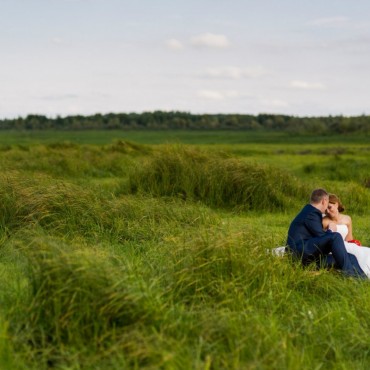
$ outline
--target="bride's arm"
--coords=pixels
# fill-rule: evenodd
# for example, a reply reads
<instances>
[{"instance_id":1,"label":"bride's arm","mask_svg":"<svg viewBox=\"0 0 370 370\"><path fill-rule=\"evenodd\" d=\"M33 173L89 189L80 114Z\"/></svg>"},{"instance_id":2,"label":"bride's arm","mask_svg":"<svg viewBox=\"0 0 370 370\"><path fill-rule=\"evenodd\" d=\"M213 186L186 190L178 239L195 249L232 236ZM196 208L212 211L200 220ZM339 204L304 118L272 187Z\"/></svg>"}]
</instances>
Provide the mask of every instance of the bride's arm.
<instances>
[{"instance_id":1,"label":"bride's arm","mask_svg":"<svg viewBox=\"0 0 370 370\"><path fill-rule=\"evenodd\" d=\"M350 216L346 216L347 218L346 222L347 220L348 233L345 239L346 241L353 240L352 223L351 217Z\"/></svg>"}]
</instances>

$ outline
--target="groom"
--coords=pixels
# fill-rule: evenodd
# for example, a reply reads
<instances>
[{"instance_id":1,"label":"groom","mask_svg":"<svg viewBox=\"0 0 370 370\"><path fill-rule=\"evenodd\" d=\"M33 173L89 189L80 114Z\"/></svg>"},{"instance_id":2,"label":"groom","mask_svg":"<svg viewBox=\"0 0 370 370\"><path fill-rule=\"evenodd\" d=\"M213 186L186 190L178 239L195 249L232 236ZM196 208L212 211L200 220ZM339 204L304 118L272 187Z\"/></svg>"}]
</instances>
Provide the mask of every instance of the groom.
<instances>
[{"instance_id":1,"label":"groom","mask_svg":"<svg viewBox=\"0 0 370 370\"><path fill-rule=\"evenodd\" d=\"M345 248L343 240L340 234L336 232L336 226L334 223L329 225L329 229L324 232L322 224L322 215L328 207L329 201L329 194L323 189L316 189L311 193L310 203L305 206L295 218L289 227L287 243L288 250L290 249L294 256L299 258L305 266L306 265L315 262L324 267L329 267L334 266L342 270L345 275L365 278L366 276L360 267L355 256L348 254ZM328 255L331 251L332 255Z\"/></svg>"}]
</instances>

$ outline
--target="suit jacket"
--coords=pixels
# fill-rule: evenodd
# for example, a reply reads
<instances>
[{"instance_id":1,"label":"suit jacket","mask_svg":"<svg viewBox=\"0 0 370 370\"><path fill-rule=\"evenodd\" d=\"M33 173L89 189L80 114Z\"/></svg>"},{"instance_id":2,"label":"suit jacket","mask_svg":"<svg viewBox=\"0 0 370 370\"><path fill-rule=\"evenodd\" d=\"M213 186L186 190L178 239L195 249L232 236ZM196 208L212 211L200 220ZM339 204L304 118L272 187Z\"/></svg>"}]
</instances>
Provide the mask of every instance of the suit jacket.
<instances>
[{"instance_id":1,"label":"suit jacket","mask_svg":"<svg viewBox=\"0 0 370 370\"><path fill-rule=\"evenodd\" d=\"M310 204L306 204L292 222L289 228L288 232L287 245L294 248L296 245L300 244L305 241L315 237L323 236L327 233L323 230L322 221L322 213L318 209L314 207Z\"/></svg>"}]
</instances>

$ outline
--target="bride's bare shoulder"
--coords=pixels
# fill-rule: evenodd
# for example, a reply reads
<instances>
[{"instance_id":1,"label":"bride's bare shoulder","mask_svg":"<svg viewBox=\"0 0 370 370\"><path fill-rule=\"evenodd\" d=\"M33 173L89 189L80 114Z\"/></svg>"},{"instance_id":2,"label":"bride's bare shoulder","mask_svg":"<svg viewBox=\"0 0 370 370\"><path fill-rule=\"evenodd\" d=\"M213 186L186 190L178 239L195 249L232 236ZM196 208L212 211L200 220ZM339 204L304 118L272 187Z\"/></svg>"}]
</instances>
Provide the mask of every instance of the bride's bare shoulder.
<instances>
[{"instance_id":1,"label":"bride's bare shoulder","mask_svg":"<svg viewBox=\"0 0 370 370\"><path fill-rule=\"evenodd\" d=\"M348 225L349 224L352 222L351 217L348 215L342 215L342 219L344 222L344 223Z\"/></svg>"}]
</instances>

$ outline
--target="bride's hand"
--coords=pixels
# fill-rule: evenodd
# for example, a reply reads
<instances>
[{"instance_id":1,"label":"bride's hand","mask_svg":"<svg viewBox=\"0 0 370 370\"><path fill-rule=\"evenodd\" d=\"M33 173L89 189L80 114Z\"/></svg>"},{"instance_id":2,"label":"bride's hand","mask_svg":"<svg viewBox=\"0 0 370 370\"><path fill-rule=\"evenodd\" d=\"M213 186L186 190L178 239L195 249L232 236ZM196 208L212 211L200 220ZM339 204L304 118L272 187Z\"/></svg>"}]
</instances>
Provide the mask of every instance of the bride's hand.
<instances>
[{"instance_id":1,"label":"bride's hand","mask_svg":"<svg viewBox=\"0 0 370 370\"><path fill-rule=\"evenodd\" d=\"M330 222L328 225L328 229L332 231L332 232L336 232L337 230L337 226L334 222Z\"/></svg>"}]
</instances>

